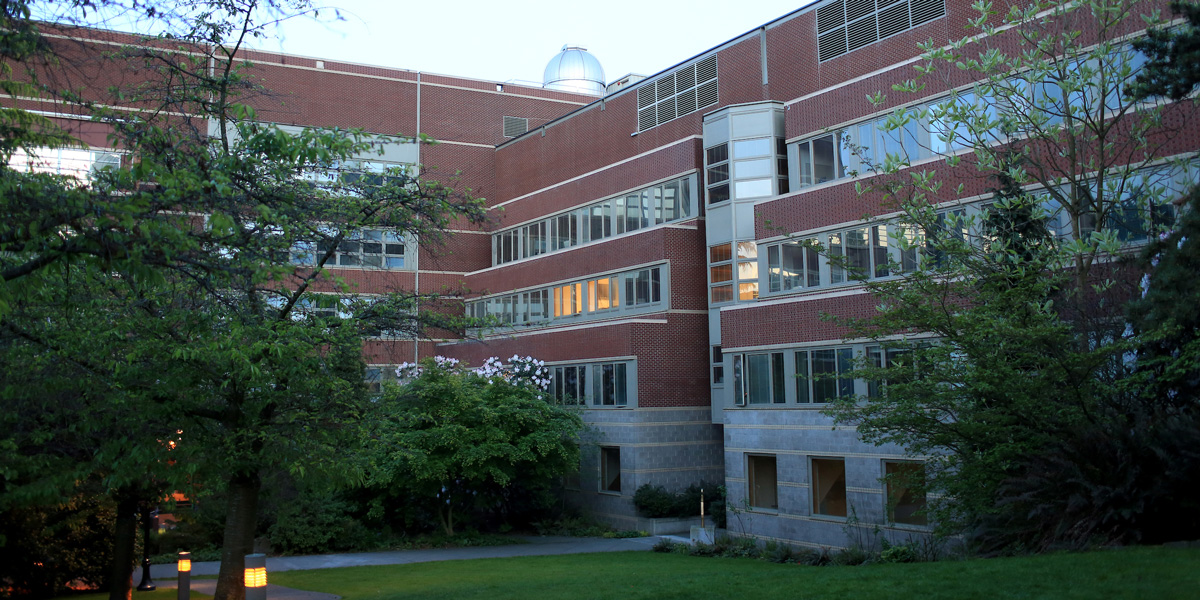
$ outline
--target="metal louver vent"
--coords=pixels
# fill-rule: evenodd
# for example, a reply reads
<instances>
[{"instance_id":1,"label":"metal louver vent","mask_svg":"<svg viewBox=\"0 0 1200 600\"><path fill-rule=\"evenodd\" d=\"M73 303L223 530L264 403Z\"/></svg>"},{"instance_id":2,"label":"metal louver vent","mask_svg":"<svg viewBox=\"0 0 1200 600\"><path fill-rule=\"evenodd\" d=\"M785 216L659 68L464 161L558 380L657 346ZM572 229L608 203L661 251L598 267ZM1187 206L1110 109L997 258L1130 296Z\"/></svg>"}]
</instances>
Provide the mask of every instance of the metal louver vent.
<instances>
[{"instance_id":1,"label":"metal louver vent","mask_svg":"<svg viewBox=\"0 0 1200 600\"><path fill-rule=\"evenodd\" d=\"M695 111L697 109L696 98L696 92L694 89L690 89L678 95L676 99L678 115L685 115Z\"/></svg>"},{"instance_id":2,"label":"metal louver vent","mask_svg":"<svg viewBox=\"0 0 1200 600\"><path fill-rule=\"evenodd\" d=\"M508 116L504 116L502 127L504 137L516 137L528 132L528 119Z\"/></svg>"},{"instance_id":3,"label":"metal louver vent","mask_svg":"<svg viewBox=\"0 0 1200 600\"><path fill-rule=\"evenodd\" d=\"M824 61L841 55L847 53L846 40L846 32L844 28L840 28L820 36L818 42L818 56L820 61Z\"/></svg>"},{"instance_id":4,"label":"metal louver vent","mask_svg":"<svg viewBox=\"0 0 1200 600\"><path fill-rule=\"evenodd\" d=\"M892 6L880 12L878 18L879 38L882 39L903 31L909 29L909 19L907 2L898 5Z\"/></svg>"},{"instance_id":5,"label":"metal louver vent","mask_svg":"<svg viewBox=\"0 0 1200 600\"><path fill-rule=\"evenodd\" d=\"M677 117L676 106L674 98L669 98L657 104L657 120L659 124L672 120Z\"/></svg>"},{"instance_id":6,"label":"metal louver vent","mask_svg":"<svg viewBox=\"0 0 1200 600\"><path fill-rule=\"evenodd\" d=\"M657 111L655 106L652 105L649 107L638 112L639 120L639 131L651 128L657 125Z\"/></svg>"},{"instance_id":7,"label":"metal louver vent","mask_svg":"<svg viewBox=\"0 0 1200 600\"><path fill-rule=\"evenodd\" d=\"M696 65L693 64L680 70L675 73L676 85L678 90L685 90L694 87L696 83Z\"/></svg>"},{"instance_id":8,"label":"metal louver vent","mask_svg":"<svg viewBox=\"0 0 1200 600\"><path fill-rule=\"evenodd\" d=\"M850 23L847 27L848 50L854 50L879 40L876 25L876 16L873 14L858 21Z\"/></svg>"},{"instance_id":9,"label":"metal louver vent","mask_svg":"<svg viewBox=\"0 0 1200 600\"><path fill-rule=\"evenodd\" d=\"M698 84L706 82L717 78L717 57L713 55L701 61L696 64L696 80Z\"/></svg>"},{"instance_id":10,"label":"metal louver vent","mask_svg":"<svg viewBox=\"0 0 1200 600\"><path fill-rule=\"evenodd\" d=\"M717 70L717 57L712 55L696 63L683 67L652 82L648 82L638 89L638 131L643 131L717 103L718 99Z\"/></svg>"},{"instance_id":11,"label":"metal louver vent","mask_svg":"<svg viewBox=\"0 0 1200 600\"><path fill-rule=\"evenodd\" d=\"M651 85L642 86L638 91L638 106L639 110L648 107L653 106L656 100L655 95L655 87Z\"/></svg>"},{"instance_id":12,"label":"metal louver vent","mask_svg":"<svg viewBox=\"0 0 1200 600\"><path fill-rule=\"evenodd\" d=\"M945 0L833 0L817 8L816 13L818 40L818 60L823 62L946 15Z\"/></svg>"},{"instance_id":13,"label":"metal louver vent","mask_svg":"<svg viewBox=\"0 0 1200 600\"><path fill-rule=\"evenodd\" d=\"M945 7L944 0L911 0L911 19L913 27L945 15Z\"/></svg>"},{"instance_id":14,"label":"metal louver vent","mask_svg":"<svg viewBox=\"0 0 1200 600\"><path fill-rule=\"evenodd\" d=\"M697 109L703 108L718 103L718 83L715 79L707 83L703 84L697 88Z\"/></svg>"},{"instance_id":15,"label":"metal louver vent","mask_svg":"<svg viewBox=\"0 0 1200 600\"><path fill-rule=\"evenodd\" d=\"M661 101L674 95L676 91L675 84L675 77L673 73L659 80L656 85L657 91L657 100Z\"/></svg>"},{"instance_id":16,"label":"metal louver vent","mask_svg":"<svg viewBox=\"0 0 1200 600\"><path fill-rule=\"evenodd\" d=\"M818 34L822 34L845 23L844 4L841 0L824 5L818 8L816 18L817 22Z\"/></svg>"},{"instance_id":17,"label":"metal louver vent","mask_svg":"<svg viewBox=\"0 0 1200 600\"><path fill-rule=\"evenodd\" d=\"M846 0L846 20L849 22L871 13L875 11L875 0Z\"/></svg>"}]
</instances>

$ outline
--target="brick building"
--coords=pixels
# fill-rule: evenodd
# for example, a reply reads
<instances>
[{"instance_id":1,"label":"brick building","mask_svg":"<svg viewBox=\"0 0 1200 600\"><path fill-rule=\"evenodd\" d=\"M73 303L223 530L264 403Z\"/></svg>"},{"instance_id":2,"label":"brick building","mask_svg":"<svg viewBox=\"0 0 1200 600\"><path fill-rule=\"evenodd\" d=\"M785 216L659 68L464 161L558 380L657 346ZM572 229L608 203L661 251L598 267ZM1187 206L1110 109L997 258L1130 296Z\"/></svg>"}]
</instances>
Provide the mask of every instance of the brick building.
<instances>
[{"instance_id":1,"label":"brick building","mask_svg":"<svg viewBox=\"0 0 1200 600\"><path fill-rule=\"evenodd\" d=\"M439 354L477 365L490 356L530 355L545 361L554 374L553 394L561 402L580 405L590 426L579 476L568 484L572 501L619 528L636 525L632 494L643 483L677 489L702 481L726 485L730 504L746 508L740 527L754 536L816 546L845 546L848 527L877 527L895 540L926 531L921 499L880 483L885 475L914 467L900 447L865 445L853 429L834 425L820 410L832 396L869 393L866 382L837 377L858 356L880 352L818 316L871 314L875 303L843 270L797 242L812 239L862 261L865 268L886 277L885 264L905 260L880 220L890 216L878 200L856 194L847 144L887 146L872 124L901 105L899 98L875 108L864 98L912 76L920 42L959 39L973 13L967 0L820 0L650 76L611 87L600 96L277 54L247 52L272 96L254 100L260 120L291 126L360 127L379 134L427 134L437 145L396 144L374 162L434 166L431 174L485 198L494 215L488 227L457 230L445 246L428 247L378 234L383 244L361 244L338 258L339 275L366 294L405 288L461 299L468 314L502 322L467 339L368 342L367 359L385 379L395 364ZM951 91L948 85L907 101L931 102ZM1195 130L1180 141L1179 153L1196 148ZM926 150L939 143L927 133L915 142Z\"/></svg>"}]
</instances>

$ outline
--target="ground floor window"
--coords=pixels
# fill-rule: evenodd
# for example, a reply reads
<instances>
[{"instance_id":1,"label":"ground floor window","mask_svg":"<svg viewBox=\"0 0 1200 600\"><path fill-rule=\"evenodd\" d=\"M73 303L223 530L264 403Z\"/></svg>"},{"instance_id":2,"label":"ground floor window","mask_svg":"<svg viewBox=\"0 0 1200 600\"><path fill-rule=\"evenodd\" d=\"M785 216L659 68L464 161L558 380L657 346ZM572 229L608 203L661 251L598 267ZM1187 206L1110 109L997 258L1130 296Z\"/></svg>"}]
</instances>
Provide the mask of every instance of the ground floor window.
<instances>
[{"instance_id":1,"label":"ground floor window","mask_svg":"<svg viewBox=\"0 0 1200 600\"><path fill-rule=\"evenodd\" d=\"M836 458L812 458L811 463L811 486L813 499L812 514L843 517L847 517L847 507L845 465L844 459Z\"/></svg>"},{"instance_id":2,"label":"ground floor window","mask_svg":"<svg viewBox=\"0 0 1200 600\"><path fill-rule=\"evenodd\" d=\"M749 494L748 501L750 506L759 508L778 509L777 474L776 457L772 455L747 455L748 486Z\"/></svg>"},{"instance_id":3,"label":"ground floor window","mask_svg":"<svg viewBox=\"0 0 1200 600\"><path fill-rule=\"evenodd\" d=\"M924 488L925 482L925 468L922 462L892 462L884 462L886 496L888 521L894 523L923 526L929 525L925 511L927 504Z\"/></svg>"},{"instance_id":4,"label":"ground floor window","mask_svg":"<svg viewBox=\"0 0 1200 600\"><path fill-rule=\"evenodd\" d=\"M601 491L614 492L621 492L621 470L620 447L602 447L600 459L601 469Z\"/></svg>"}]
</instances>

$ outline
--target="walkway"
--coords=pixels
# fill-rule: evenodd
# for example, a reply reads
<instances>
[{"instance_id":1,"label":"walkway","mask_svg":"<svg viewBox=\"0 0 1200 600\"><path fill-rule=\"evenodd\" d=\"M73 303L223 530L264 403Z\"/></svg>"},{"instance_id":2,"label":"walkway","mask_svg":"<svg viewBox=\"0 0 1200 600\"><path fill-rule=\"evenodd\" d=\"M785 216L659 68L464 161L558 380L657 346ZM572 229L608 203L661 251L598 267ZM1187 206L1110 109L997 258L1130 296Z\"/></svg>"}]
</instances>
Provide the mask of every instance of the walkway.
<instances>
[{"instance_id":1,"label":"walkway","mask_svg":"<svg viewBox=\"0 0 1200 600\"><path fill-rule=\"evenodd\" d=\"M389 565L454 560L627 551L648 551L659 540L657 536L622 539L566 537L562 536L518 536L527 543L498 546L393 551L309 556L267 557L267 573L275 572L359 566ZM340 596L268 585L267 593L270 600L339 600ZM176 588L176 564L152 566L150 573L160 588ZM192 575L217 575L221 563L215 562L193 562ZM191 581L191 590L212 595L216 582L212 578ZM134 571L133 582L140 581L140 568Z\"/></svg>"}]
</instances>

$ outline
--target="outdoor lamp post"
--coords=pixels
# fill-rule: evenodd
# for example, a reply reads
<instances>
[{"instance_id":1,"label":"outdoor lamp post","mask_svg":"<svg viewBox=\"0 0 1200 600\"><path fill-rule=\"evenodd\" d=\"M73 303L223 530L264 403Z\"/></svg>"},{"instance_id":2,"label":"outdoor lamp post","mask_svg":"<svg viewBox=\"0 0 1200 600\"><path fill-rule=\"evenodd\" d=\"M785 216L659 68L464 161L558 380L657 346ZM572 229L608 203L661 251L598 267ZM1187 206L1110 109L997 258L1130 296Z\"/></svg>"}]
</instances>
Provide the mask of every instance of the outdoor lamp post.
<instances>
[{"instance_id":1,"label":"outdoor lamp post","mask_svg":"<svg viewBox=\"0 0 1200 600\"><path fill-rule=\"evenodd\" d=\"M265 565L265 554L251 554L245 556L244 576L245 580L245 600L266 600L266 595L267 575Z\"/></svg>"},{"instance_id":2,"label":"outdoor lamp post","mask_svg":"<svg viewBox=\"0 0 1200 600\"><path fill-rule=\"evenodd\" d=\"M178 577L178 600L190 600L190 579L191 565L190 552L179 552L178 557L177 569Z\"/></svg>"},{"instance_id":3,"label":"outdoor lamp post","mask_svg":"<svg viewBox=\"0 0 1200 600\"><path fill-rule=\"evenodd\" d=\"M156 586L151 577L150 570L150 543L151 509L147 504L142 511L142 521L144 537L143 544L142 578L136 589L139 591L152 591L156 590Z\"/></svg>"}]
</instances>

